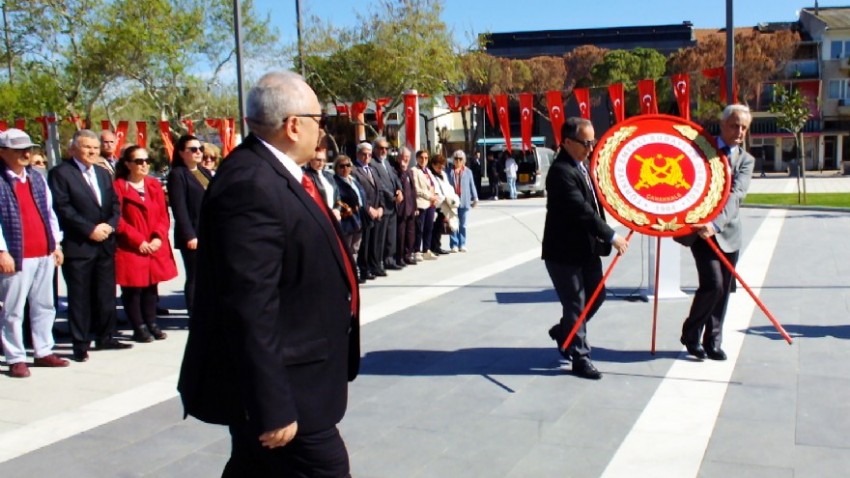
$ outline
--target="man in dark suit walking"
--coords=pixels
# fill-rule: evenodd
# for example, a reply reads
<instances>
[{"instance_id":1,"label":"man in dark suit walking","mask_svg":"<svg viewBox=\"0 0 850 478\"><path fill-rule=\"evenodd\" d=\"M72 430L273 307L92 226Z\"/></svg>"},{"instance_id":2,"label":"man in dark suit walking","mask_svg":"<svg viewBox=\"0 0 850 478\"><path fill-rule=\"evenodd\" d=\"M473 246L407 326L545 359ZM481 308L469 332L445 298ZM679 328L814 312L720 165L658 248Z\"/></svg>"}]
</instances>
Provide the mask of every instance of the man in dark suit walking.
<instances>
[{"instance_id":1,"label":"man in dark suit walking","mask_svg":"<svg viewBox=\"0 0 850 478\"><path fill-rule=\"evenodd\" d=\"M683 324L681 341L691 355L699 359L726 360L726 353L721 349L723 323L733 278L731 272L721 262L707 241L714 241L732 265L736 264L742 244L742 232L739 211L749 188L755 162L754 157L742 148L751 120L751 113L746 105L734 104L726 107L722 114L718 146L728 160L732 175L732 184L729 196L720 214L712 222L693 226L698 237L690 246L697 267L699 284L688 316Z\"/></svg>"},{"instance_id":2,"label":"man in dark suit walking","mask_svg":"<svg viewBox=\"0 0 850 478\"><path fill-rule=\"evenodd\" d=\"M347 450L337 428L347 406L347 382L354 379L359 369L359 292L350 255L342 244L338 225L301 167L314 157L323 135L323 118L317 96L298 74L274 71L261 77L247 96L247 121L253 133L223 162L206 193L200 218L198 277L195 306L178 386L187 413L204 421L229 425L233 449L223 477L267 477L350 476Z\"/></svg>"},{"instance_id":3,"label":"man in dark suit walking","mask_svg":"<svg viewBox=\"0 0 850 478\"><path fill-rule=\"evenodd\" d=\"M594 129L590 121L580 118L569 118L562 127L562 143L558 154L551 166L546 181L547 205L542 252L546 267L562 305L562 319L549 330L550 337L557 342L560 353L572 363L572 372L581 378L600 379L601 374L592 363L590 356L591 349L586 336L586 325L604 301L604 291L599 295L573 339L564 350L561 346L574 326L587 301L602 279L603 274L600 256L609 254L612 245L620 255L626 252L629 244L607 224L584 162L590 155L596 142Z\"/></svg>"},{"instance_id":4,"label":"man in dark suit walking","mask_svg":"<svg viewBox=\"0 0 850 478\"><path fill-rule=\"evenodd\" d=\"M120 209L109 172L104 168L94 166L101 161L98 136L90 130L80 130L73 135L70 152L73 158L58 165L49 172L48 181L53 197L54 208L61 228L64 232L62 246L64 254L63 275L67 286L68 302L68 319L73 342L73 359L79 362L87 361L90 342L89 331L95 334L96 349L118 349L131 348L131 344L120 342L113 337L116 324L115 293L115 272L114 255L116 246L114 232L118 224Z\"/></svg>"}]
</instances>

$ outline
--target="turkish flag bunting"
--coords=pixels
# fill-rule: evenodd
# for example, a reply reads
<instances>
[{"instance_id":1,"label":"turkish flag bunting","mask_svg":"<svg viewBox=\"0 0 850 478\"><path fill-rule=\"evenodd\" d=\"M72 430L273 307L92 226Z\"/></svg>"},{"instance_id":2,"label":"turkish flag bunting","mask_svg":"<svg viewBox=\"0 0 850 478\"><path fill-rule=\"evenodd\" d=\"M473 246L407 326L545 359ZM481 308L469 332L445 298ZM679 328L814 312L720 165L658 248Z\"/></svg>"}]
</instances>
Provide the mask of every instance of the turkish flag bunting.
<instances>
[{"instance_id":1,"label":"turkish flag bunting","mask_svg":"<svg viewBox=\"0 0 850 478\"><path fill-rule=\"evenodd\" d=\"M523 151L531 150L533 146L531 140L533 121L533 105L534 97L533 93L520 93L519 98L521 118L521 127L522 147Z\"/></svg>"},{"instance_id":2,"label":"turkish flag bunting","mask_svg":"<svg viewBox=\"0 0 850 478\"><path fill-rule=\"evenodd\" d=\"M128 131L129 127L129 122L125 120L120 120L115 132L116 138L116 147L115 151L120 152L123 148L126 141Z\"/></svg>"},{"instance_id":3,"label":"turkish flag bunting","mask_svg":"<svg viewBox=\"0 0 850 478\"><path fill-rule=\"evenodd\" d=\"M450 110L453 111L458 111L469 106L470 104L470 95L465 94L463 95L446 95L445 99Z\"/></svg>"},{"instance_id":4,"label":"turkish flag bunting","mask_svg":"<svg viewBox=\"0 0 850 478\"><path fill-rule=\"evenodd\" d=\"M0 120L0 132L5 132L7 129L8 131L8 122L5 120Z\"/></svg>"},{"instance_id":5,"label":"turkish flag bunting","mask_svg":"<svg viewBox=\"0 0 850 478\"><path fill-rule=\"evenodd\" d=\"M41 124L42 125L42 129L43 139L46 141L48 137L48 128L47 124L49 119L45 116L40 116L35 118L35 121Z\"/></svg>"},{"instance_id":6,"label":"turkish flag bunting","mask_svg":"<svg viewBox=\"0 0 850 478\"><path fill-rule=\"evenodd\" d=\"M101 120L101 127L102 131L110 131L112 130L111 126L111 122L108 120Z\"/></svg>"},{"instance_id":7,"label":"turkish flag bunting","mask_svg":"<svg viewBox=\"0 0 850 478\"><path fill-rule=\"evenodd\" d=\"M79 115L73 115L66 118L67 121L75 126L77 130L83 129L82 128L82 123L81 119Z\"/></svg>"},{"instance_id":8,"label":"turkish flag bunting","mask_svg":"<svg viewBox=\"0 0 850 478\"><path fill-rule=\"evenodd\" d=\"M180 121L187 127L187 134L190 135L194 135L194 122L190 119L184 119Z\"/></svg>"},{"instance_id":9,"label":"turkish flag bunting","mask_svg":"<svg viewBox=\"0 0 850 478\"><path fill-rule=\"evenodd\" d=\"M560 145L562 141L561 134L561 129L565 120L563 108L563 101L561 92L557 90L546 91L547 108L548 106L549 116L554 136L557 145Z\"/></svg>"},{"instance_id":10,"label":"turkish flag bunting","mask_svg":"<svg viewBox=\"0 0 850 478\"><path fill-rule=\"evenodd\" d=\"M15 127L16 129L25 130L26 122L27 121L23 118L16 118L14 122Z\"/></svg>"},{"instance_id":11,"label":"turkish flag bunting","mask_svg":"<svg viewBox=\"0 0 850 478\"><path fill-rule=\"evenodd\" d=\"M174 152L174 147L171 135L169 121L165 120L158 121L158 125L163 145L166 151L169 163L172 160Z\"/></svg>"},{"instance_id":12,"label":"turkish flag bunting","mask_svg":"<svg viewBox=\"0 0 850 478\"><path fill-rule=\"evenodd\" d=\"M136 129L136 145L143 148L147 148L147 122L143 121L135 121Z\"/></svg>"},{"instance_id":13,"label":"turkish flag bunting","mask_svg":"<svg viewBox=\"0 0 850 478\"><path fill-rule=\"evenodd\" d=\"M655 85L655 81L651 79L638 80L638 90L640 101L640 110L641 114L658 114Z\"/></svg>"},{"instance_id":14,"label":"turkish flag bunting","mask_svg":"<svg viewBox=\"0 0 850 478\"><path fill-rule=\"evenodd\" d=\"M362 101L352 103L350 111L350 116L357 121L359 117L365 112L366 108L366 103Z\"/></svg>"},{"instance_id":15,"label":"turkish flag bunting","mask_svg":"<svg viewBox=\"0 0 850 478\"><path fill-rule=\"evenodd\" d=\"M226 132L227 142L226 153L224 149L222 154L225 155L230 153L236 146L236 126L234 118L227 118L227 127Z\"/></svg>"},{"instance_id":16,"label":"turkish flag bunting","mask_svg":"<svg viewBox=\"0 0 850 478\"><path fill-rule=\"evenodd\" d=\"M499 121L499 125L505 141L507 151L510 155L512 153L510 127L508 109L508 96L505 94L494 95L497 109L497 116Z\"/></svg>"},{"instance_id":17,"label":"turkish flag bunting","mask_svg":"<svg viewBox=\"0 0 850 478\"><path fill-rule=\"evenodd\" d=\"M624 100L624 85L621 83L617 83L608 86L609 97L613 113L614 113L615 124L624 121L625 117Z\"/></svg>"},{"instance_id":18,"label":"turkish flag bunting","mask_svg":"<svg viewBox=\"0 0 850 478\"><path fill-rule=\"evenodd\" d=\"M703 70L702 71L703 76L708 79L718 79L719 81L720 98L723 104L728 104L737 100L738 94L737 81L733 77L733 101L730 102L727 98L726 67L717 67Z\"/></svg>"},{"instance_id":19,"label":"turkish flag bunting","mask_svg":"<svg viewBox=\"0 0 850 478\"><path fill-rule=\"evenodd\" d=\"M375 100L375 104L376 116L378 131L381 132L384 130L383 109L387 105L392 101L392 97L387 97L383 98L379 98Z\"/></svg>"},{"instance_id":20,"label":"turkish flag bunting","mask_svg":"<svg viewBox=\"0 0 850 478\"><path fill-rule=\"evenodd\" d=\"M686 120L690 120L690 95L689 74L674 74L671 78L674 92L678 105L679 115Z\"/></svg>"},{"instance_id":21,"label":"turkish flag bunting","mask_svg":"<svg viewBox=\"0 0 850 478\"><path fill-rule=\"evenodd\" d=\"M578 106L581 117L585 119L590 119L590 94L588 88L576 88L573 92Z\"/></svg>"},{"instance_id":22,"label":"turkish flag bunting","mask_svg":"<svg viewBox=\"0 0 850 478\"><path fill-rule=\"evenodd\" d=\"M495 119L493 114L492 103L489 95L483 94L478 94L474 95L469 95L469 99L470 103L482 108L486 108L487 117L491 127L495 127Z\"/></svg>"},{"instance_id":23,"label":"turkish flag bunting","mask_svg":"<svg viewBox=\"0 0 850 478\"><path fill-rule=\"evenodd\" d=\"M405 112L404 116L406 136L406 142L405 146L412 151L418 150L416 142L418 124L417 111L418 96L414 94L404 94L404 100Z\"/></svg>"},{"instance_id":24,"label":"turkish flag bunting","mask_svg":"<svg viewBox=\"0 0 850 478\"><path fill-rule=\"evenodd\" d=\"M345 104L336 104L335 106L337 113L337 115L347 115L349 114L349 110L347 105Z\"/></svg>"}]
</instances>

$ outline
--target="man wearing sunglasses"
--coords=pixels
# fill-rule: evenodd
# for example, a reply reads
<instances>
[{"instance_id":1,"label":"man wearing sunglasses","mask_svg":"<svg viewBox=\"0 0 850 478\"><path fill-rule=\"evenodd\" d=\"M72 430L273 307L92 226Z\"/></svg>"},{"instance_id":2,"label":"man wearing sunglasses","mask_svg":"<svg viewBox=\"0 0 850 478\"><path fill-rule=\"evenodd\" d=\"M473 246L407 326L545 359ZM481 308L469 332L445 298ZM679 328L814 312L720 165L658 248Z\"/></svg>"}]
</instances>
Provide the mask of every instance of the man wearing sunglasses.
<instances>
[{"instance_id":1,"label":"man wearing sunglasses","mask_svg":"<svg viewBox=\"0 0 850 478\"><path fill-rule=\"evenodd\" d=\"M595 145L595 133L591 121L576 117L567 119L562 128L562 143L546 179L547 205L542 252L546 267L562 306L562 318L549 331L549 335L555 342L561 355L572 362L572 372L581 378L600 379L601 374L592 363L590 356L591 349L587 340L586 325L604 301L605 291L599 295L573 339L565 349L561 347L586 305L586 301L603 279L601 257L610 254L612 245L620 255L626 253L628 243L608 225L588 172L586 163Z\"/></svg>"},{"instance_id":2,"label":"man wearing sunglasses","mask_svg":"<svg viewBox=\"0 0 850 478\"><path fill-rule=\"evenodd\" d=\"M273 476L350 476L348 456L337 426L347 407L347 382L354 379L359 369L359 290L351 257L341 239L339 226L311 180L300 169L314 158L322 139L320 104L315 93L300 76L290 72L273 72L262 76L247 95L246 114L251 133L223 162L205 194L200 216L197 282L193 313L178 387L187 413L202 420L229 426L233 447L223 477Z\"/></svg>"}]
</instances>

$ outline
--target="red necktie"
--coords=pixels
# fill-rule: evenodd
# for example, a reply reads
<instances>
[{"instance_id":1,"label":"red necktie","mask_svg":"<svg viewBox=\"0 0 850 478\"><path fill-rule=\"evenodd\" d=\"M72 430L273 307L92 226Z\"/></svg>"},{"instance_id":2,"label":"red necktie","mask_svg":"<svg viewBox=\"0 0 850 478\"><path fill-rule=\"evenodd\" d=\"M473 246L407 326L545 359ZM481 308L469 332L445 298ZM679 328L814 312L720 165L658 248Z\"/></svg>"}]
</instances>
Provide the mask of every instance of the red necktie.
<instances>
[{"instance_id":1,"label":"red necktie","mask_svg":"<svg viewBox=\"0 0 850 478\"><path fill-rule=\"evenodd\" d=\"M352 316L356 316L359 306L359 297L358 284L355 278L353 267L349 260L349 256L339 236L334 229L334 234L337 240L339 249L342 256L351 294L351 310ZM329 221L333 222L326 205L320 195L313 181L307 174L303 174L301 183L307 193L317 204Z\"/></svg>"}]
</instances>

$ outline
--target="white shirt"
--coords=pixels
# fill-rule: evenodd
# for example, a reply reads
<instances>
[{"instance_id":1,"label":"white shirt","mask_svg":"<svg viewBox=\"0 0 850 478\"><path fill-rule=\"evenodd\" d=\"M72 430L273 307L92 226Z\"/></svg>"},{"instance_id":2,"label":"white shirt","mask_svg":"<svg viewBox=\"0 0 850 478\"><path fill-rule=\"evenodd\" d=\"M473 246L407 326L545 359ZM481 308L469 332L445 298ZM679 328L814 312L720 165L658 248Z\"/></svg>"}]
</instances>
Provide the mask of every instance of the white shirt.
<instances>
[{"instance_id":1,"label":"white shirt","mask_svg":"<svg viewBox=\"0 0 850 478\"><path fill-rule=\"evenodd\" d=\"M507 178L517 178L517 173L518 167L516 161L512 157L508 157L505 163L505 170Z\"/></svg>"},{"instance_id":2,"label":"white shirt","mask_svg":"<svg viewBox=\"0 0 850 478\"><path fill-rule=\"evenodd\" d=\"M74 158L73 160L76 165L82 173L84 178L89 185L92 189L97 199L97 203L102 206L102 202L101 191L97 179L96 171L94 169L95 166L87 166L78 160L79 159Z\"/></svg>"},{"instance_id":3,"label":"white shirt","mask_svg":"<svg viewBox=\"0 0 850 478\"><path fill-rule=\"evenodd\" d=\"M56 244L57 249L63 238L63 234L59 226L57 217L53 208L53 201L51 191L45 182L44 186L49 214L49 226ZM25 169L20 177L11 170L7 170L7 175L14 180L21 183L26 184L27 180L27 170ZM0 224L0 251L7 251L8 249L2 229L2 224ZM42 175L36 173L31 180L38 181L46 181Z\"/></svg>"},{"instance_id":4,"label":"white shirt","mask_svg":"<svg viewBox=\"0 0 850 478\"><path fill-rule=\"evenodd\" d=\"M296 164L294 160L284 153L265 141L261 138L257 137L260 142L279 160L284 167L298 182L300 185L303 175L303 170Z\"/></svg>"}]
</instances>

